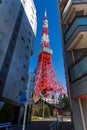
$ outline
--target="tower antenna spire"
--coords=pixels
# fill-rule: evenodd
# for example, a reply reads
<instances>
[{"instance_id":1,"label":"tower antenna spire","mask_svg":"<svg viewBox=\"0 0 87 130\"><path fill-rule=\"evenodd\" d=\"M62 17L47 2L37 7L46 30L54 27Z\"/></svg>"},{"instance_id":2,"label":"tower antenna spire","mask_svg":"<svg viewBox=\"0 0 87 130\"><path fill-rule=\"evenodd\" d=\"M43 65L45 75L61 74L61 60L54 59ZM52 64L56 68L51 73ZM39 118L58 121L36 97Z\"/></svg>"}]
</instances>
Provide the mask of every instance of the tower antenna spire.
<instances>
[{"instance_id":1,"label":"tower antenna spire","mask_svg":"<svg viewBox=\"0 0 87 130\"><path fill-rule=\"evenodd\" d=\"M45 18L47 15L46 9L45 7L44 16Z\"/></svg>"}]
</instances>

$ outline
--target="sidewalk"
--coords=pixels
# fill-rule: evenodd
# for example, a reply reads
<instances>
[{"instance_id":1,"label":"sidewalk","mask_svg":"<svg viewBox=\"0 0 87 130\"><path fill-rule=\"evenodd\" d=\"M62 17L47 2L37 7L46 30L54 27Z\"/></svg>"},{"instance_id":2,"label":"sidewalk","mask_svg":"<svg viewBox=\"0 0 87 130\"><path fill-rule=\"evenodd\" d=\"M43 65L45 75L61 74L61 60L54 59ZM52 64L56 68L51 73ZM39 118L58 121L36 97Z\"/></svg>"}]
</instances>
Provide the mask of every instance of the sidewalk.
<instances>
[{"instance_id":1,"label":"sidewalk","mask_svg":"<svg viewBox=\"0 0 87 130\"><path fill-rule=\"evenodd\" d=\"M60 122L71 122L71 116L60 116L62 115L58 116L59 123Z\"/></svg>"}]
</instances>

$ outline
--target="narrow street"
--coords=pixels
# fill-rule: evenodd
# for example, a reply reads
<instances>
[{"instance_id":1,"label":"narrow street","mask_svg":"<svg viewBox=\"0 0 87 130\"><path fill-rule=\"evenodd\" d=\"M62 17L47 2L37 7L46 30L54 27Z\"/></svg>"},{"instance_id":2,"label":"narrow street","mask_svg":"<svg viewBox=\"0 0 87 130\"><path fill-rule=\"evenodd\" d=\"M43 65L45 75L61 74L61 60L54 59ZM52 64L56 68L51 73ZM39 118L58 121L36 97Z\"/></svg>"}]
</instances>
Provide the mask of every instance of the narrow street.
<instances>
[{"instance_id":1,"label":"narrow street","mask_svg":"<svg viewBox=\"0 0 87 130\"><path fill-rule=\"evenodd\" d=\"M30 126L26 126L26 129L24 130L50 130L50 124L53 122L51 121L33 121ZM71 130L71 122L63 122L61 123L60 124L58 130ZM16 126L18 127L11 128L8 130L22 130L22 126Z\"/></svg>"},{"instance_id":2,"label":"narrow street","mask_svg":"<svg viewBox=\"0 0 87 130\"><path fill-rule=\"evenodd\" d=\"M51 120L42 120L40 121L32 121L30 125L25 127L27 128L24 130L50 130L50 124L54 122ZM71 122L60 122L58 130L71 130ZM21 126L13 127L15 128L11 128L8 130L22 130L22 124Z\"/></svg>"},{"instance_id":3,"label":"narrow street","mask_svg":"<svg viewBox=\"0 0 87 130\"><path fill-rule=\"evenodd\" d=\"M57 130L71 130L71 122L61 122L59 126L59 129Z\"/></svg>"}]
</instances>

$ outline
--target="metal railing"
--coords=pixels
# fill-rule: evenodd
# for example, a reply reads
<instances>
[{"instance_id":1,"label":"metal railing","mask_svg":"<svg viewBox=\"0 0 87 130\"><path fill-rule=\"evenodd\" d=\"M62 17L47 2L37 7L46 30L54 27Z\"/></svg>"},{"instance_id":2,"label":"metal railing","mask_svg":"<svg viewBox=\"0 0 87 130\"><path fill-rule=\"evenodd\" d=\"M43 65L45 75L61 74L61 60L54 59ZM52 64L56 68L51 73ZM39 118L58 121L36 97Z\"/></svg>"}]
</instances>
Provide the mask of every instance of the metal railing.
<instances>
[{"instance_id":1,"label":"metal railing","mask_svg":"<svg viewBox=\"0 0 87 130\"><path fill-rule=\"evenodd\" d=\"M71 67L69 70L69 73L71 82L75 81L80 78L86 75L87 75L87 66L86 68L87 64L87 55L83 57L83 58L73 65Z\"/></svg>"},{"instance_id":2,"label":"metal railing","mask_svg":"<svg viewBox=\"0 0 87 130\"><path fill-rule=\"evenodd\" d=\"M60 122L56 121L50 124L50 130L58 130L58 127L59 123Z\"/></svg>"},{"instance_id":3,"label":"metal railing","mask_svg":"<svg viewBox=\"0 0 87 130\"><path fill-rule=\"evenodd\" d=\"M78 16L76 17L75 18L73 22L70 27L65 34L65 41L67 42L72 36L75 32L77 28L77 27L82 26L83 26L83 27L83 30L85 30L85 28L86 28L86 29L87 31L87 27L84 28L85 25L86 27L87 25L87 16L82 16L84 17Z\"/></svg>"},{"instance_id":4,"label":"metal railing","mask_svg":"<svg viewBox=\"0 0 87 130\"><path fill-rule=\"evenodd\" d=\"M7 129L5 130L8 130L8 126L9 128L11 126L11 122L8 122L0 124L0 129L5 128Z\"/></svg>"}]
</instances>

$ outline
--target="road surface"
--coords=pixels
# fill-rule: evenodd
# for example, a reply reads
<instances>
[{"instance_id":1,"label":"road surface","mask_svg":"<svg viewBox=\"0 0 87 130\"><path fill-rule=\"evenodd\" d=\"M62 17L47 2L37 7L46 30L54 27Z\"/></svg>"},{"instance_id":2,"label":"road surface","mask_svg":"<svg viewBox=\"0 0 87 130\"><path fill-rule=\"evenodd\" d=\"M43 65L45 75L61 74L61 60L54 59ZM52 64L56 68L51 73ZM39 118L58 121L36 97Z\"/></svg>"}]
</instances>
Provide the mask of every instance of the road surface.
<instances>
[{"instance_id":1,"label":"road surface","mask_svg":"<svg viewBox=\"0 0 87 130\"><path fill-rule=\"evenodd\" d=\"M54 122L55 120L56 122L56 118L44 118L38 121L32 121L30 125L26 126L25 130L50 130L50 124ZM59 124L59 129L57 130L71 130L71 121L65 120L67 121L61 122ZM13 128L8 129L10 130L22 130L22 124L21 126L17 126Z\"/></svg>"}]
</instances>

